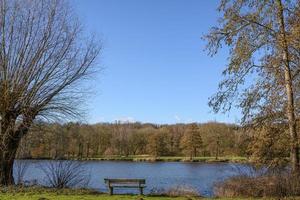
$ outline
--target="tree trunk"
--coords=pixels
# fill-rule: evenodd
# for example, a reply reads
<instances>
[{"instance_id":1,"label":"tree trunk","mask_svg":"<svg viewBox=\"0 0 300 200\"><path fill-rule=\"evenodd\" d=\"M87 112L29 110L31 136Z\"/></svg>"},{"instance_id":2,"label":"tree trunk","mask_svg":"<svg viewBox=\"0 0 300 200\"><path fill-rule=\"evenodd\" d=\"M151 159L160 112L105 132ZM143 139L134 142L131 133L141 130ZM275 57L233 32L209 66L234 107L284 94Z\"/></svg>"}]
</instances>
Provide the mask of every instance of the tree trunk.
<instances>
[{"instance_id":1,"label":"tree trunk","mask_svg":"<svg viewBox=\"0 0 300 200\"><path fill-rule=\"evenodd\" d=\"M12 140L5 144L5 146L2 145L0 148L1 148L0 157L0 185L6 186L8 185L12 185L14 184L13 171L13 166L17 151L19 144L19 140L15 140L11 139Z\"/></svg>"},{"instance_id":2,"label":"tree trunk","mask_svg":"<svg viewBox=\"0 0 300 200\"><path fill-rule=\"evenodd\" d=\"M86 156L86 158L89 158L90 147L90 143L88 141L87 143Z\"/></svg>"},{"instance_id":3,"label":"tree trunk","mask_svg":"<svg viewBox=\"0 0 300 200\"><path fill-rule=\"evenodd\" d=\"M278 11L278 17L280 28L281 36L280 40L282 48L284 67L284 74L286 91L287 99L287 107L286 114L288 118L289 128L289 133L291 142L290 143L290 152L292 168L293 172L295 172L299 173L299 148L297 132L296 127L295 112L294 101L293 86L290 65L288 46L286 36L285 24L284 20L283 7L281 0L277 0Z\"/></svg>"},{"instance_id":4,"label":"tree trunk","mask_svg":"<svg viewBox=\"0 0 300 200\"><path fill-rule=\"evenodd\" d=\"M292 166L292 170L295 172L298 172L299 170L299 149L297 133L296 127L296 123L294 110L294 106L293 91L292 84L290 80L291 77L290 70L285 70L286 89L287 97L287 115L289 123L289 127L290 143L291 143L290 148L290 153Z\"/></svg>"},{"instance_id":5,"label":"tree trunk","mask_svg":"<svg viewBox=\"0 0 300 200\"><path fill-rule=\"evenodd\" d=\"M218 160L219 156L219 140L217 140L216 152L215 159Z\"/></svg>"},{"instance_id":6,"label":"tree trunk","mask_svg":"<svg viewBox=\"0 0 300 200\"><path fill-rule=\"evenodd\" d=\"M15 160L18 148L20 144L22 137L23 137L27 134L30 124L33 120L27 120L26 123L21 123L16 130L14 129L15 123L15 119L10 116L6 118L2 119L0 126L1 126L0 139L0 186L5 186L12 185L14 184L13 171L14 160Z\"/></svg>"}]
</instances>

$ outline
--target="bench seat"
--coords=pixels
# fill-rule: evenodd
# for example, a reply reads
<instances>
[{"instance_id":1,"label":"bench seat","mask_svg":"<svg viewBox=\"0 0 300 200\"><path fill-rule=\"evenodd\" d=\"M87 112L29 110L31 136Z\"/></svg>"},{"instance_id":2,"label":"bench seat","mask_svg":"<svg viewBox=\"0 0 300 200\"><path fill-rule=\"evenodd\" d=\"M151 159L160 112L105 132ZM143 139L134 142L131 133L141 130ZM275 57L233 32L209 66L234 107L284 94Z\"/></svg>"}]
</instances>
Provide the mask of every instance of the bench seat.
<instances>
[{"instance_id":1,"label":"bench seat","mask_svg":"<svg viewBox=\"0 0 300 200\"><path fill-rule=\"evenodd\" d=\"M108 186L110 195L113 195L113 188L139 188L141 196L142 194L143 196L143 190L146 186L145 185L145 179L111 179L107 178L103 180L107 185Z\"/></svg>"}]
</instances>

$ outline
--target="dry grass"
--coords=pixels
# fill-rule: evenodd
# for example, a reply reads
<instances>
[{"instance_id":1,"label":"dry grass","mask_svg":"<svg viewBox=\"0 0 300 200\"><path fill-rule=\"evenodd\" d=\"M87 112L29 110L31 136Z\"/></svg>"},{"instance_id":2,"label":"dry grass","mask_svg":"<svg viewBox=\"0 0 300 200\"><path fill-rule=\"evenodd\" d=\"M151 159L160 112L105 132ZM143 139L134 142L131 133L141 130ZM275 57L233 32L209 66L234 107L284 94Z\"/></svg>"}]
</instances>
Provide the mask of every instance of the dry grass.
<instances>
[{"instance_id":1,"label":"dry grass","mask_svg":"<svg viewBox=\"0 0 300 200\"><path fill-rule=\"evenodd\" d=\"M223 182L216 184L215 189L215 195L219 197L283 197L300 196L300 176L293 175L286 172L285 173L267 174L257 176L243 175L237 176L229 179Z\"/></svg>"},{"instance_id":2,"label":"dry grass","mask_svg":"<svg viewBox=\"0 0 300 200\"><path fill-rule=\"evenodd\" d=\"M150 196L160 196L177 197L200 197L200 196L199 192L195 189L189 186L184 186L178 185L180 186L176 186L166 189L161 189L153 188L150 192Z\"/></svg>"}]
</instances>

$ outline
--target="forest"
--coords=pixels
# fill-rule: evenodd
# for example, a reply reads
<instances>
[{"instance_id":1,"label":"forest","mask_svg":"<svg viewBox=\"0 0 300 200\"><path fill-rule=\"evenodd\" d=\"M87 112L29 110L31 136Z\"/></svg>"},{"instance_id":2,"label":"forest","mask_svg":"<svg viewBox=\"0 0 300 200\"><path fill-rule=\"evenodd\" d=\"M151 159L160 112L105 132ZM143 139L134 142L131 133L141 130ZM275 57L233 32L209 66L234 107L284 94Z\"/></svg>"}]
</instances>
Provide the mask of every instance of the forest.
<instances>
[{"instance_id":1,"label":"forest","mask_svg":"<svg viewBox=\"0 0 300 200\"><path fill-rule=\"evenodd\" d=\"M99 123L94 125L75 123L60 124L56 123L48 124L40 124L34 128L21 142L18 153L19 158L81 159L94 158L105 156L117 155L121 156L138 155L165 156L185 156L191 159L198 156L208 156L217 158L220 156L247 156L247 150L248 138L243 135L239 126L230 124L211 122L200 124L186 124L160 125L148 123L117 123Z\"/></svg>"},{"instance_id":2,"label":"forest","mask_svg":"<svg viewBox=\"0 0 300 200\"><path fill-rule=\"evenodd\" d=\"M119 156L146 155L155 157L162 156L183 156L190 160L196 157L213 157L217 159L220 157L232 157L236 156L248 158L251 162L272 167L273 166L285 165L288 161L289 151L285 146L288 145L289 139L287 134L281 134L286 127L284 124L275 124L269 127L241 127L237 125L214 122L201 123L165 125L160 125L148 123L117 123L101 123L90 125L91 124L71 123L64 124L54 123L41 123L34 127L31 131L22 141L18 150L18 158L51 159L90 159L111 156Z\"/></svg>"}]
</instances>

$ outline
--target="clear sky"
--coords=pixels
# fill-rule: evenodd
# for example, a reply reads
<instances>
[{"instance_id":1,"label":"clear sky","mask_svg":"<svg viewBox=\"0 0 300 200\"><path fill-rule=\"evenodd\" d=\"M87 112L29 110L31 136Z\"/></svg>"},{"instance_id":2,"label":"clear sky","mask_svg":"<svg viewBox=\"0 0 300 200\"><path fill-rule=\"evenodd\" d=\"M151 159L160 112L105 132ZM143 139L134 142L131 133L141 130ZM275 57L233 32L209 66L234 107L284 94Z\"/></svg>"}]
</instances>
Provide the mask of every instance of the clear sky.
<instances>
[{"instance_id":1,"label":"clear sky","mask_svg":"<svg viewBox=\"0 0 300 200\"><path fill-rule=\"evenodd\" d=\"M76 0L72 2L79 17L88 30L97 33L103 42L103 52L98 63L105 68L96 81L96 85L93 89L94 93L88 102L89 109L87 119L89 123L104 122L112 122L116 120L125 120L158 123L173 123L202 122L215 120L226 122L237 122L239 115L236 110L230 114L214 114L208 106L208 99L217 89L218 84L221 79L221 72L226 64L228 53L226 49L222 50L218 55L212 58L204 51L205 43L201 38L217 21L219 15L217 11L218 1L214 0Z\"/></svg>"}]
</instances>

